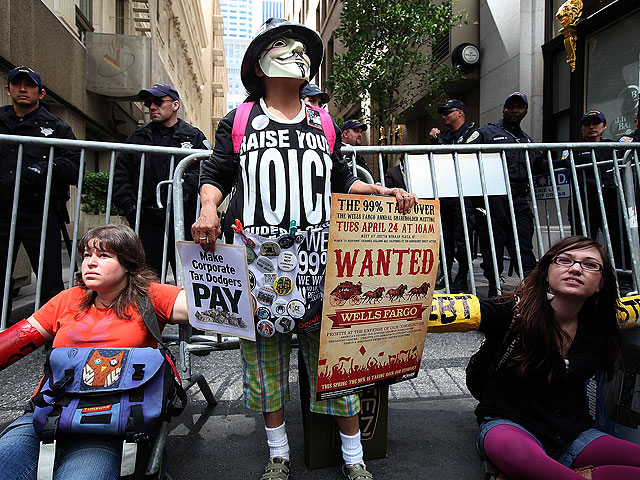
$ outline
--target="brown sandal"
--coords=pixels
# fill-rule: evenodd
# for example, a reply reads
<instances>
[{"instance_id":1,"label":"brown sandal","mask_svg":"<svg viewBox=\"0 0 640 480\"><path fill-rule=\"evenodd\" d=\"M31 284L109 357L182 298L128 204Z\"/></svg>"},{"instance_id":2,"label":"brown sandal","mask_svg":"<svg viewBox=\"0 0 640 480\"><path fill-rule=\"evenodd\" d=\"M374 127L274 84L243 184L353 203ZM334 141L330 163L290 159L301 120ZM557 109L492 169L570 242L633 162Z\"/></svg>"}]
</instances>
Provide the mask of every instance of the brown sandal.
<instances>
[{"instance_id":1,"label":"brown sandal","mask_svg":"<svg viewBox=\"0 0 640 480\"><path fill-rule=\"evenodd\" d=\"M576 473L580 474L581 475L586 479L588 480L592 480L593 478L593 472L595 467L593 466L586 466L579 468L575 469Z\"/></svg>"}]
</instances>

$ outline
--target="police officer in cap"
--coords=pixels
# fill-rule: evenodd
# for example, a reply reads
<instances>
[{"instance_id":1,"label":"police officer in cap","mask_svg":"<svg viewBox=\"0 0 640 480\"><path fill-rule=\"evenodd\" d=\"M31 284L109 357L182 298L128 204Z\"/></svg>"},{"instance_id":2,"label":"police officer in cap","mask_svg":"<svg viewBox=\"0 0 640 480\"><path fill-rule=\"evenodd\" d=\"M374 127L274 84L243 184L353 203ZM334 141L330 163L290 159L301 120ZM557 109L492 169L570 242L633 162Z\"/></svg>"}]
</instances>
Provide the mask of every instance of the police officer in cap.
<instances>
[{"instance_id":1,"label":"police officer in cap","mask_svg":"<svg viewBox=\"0 0 640 480\"><path fill-rule=\"evenodd\" d=\"M119 155L115 169L113 203L124 211L131 227L135 229L136 219L139 213L140 224L138 233L144 246L147 264L160 275L162 271L163 242L165 227L166 206L171 199L164 196L163 208L159 208L156 201L156 187L159 182L170 178L170 155L150 154L145 155L144 178L142 193L141 211L137 212L137 196L140 170L141 154L126 152ZM182 156L176 156L174 162L174 170L181 159L189 155L191 149L210 149L210 145L202 131L177 117L181 102L176 88L164 83L156 83L149 88L139 91L138 96L149 109L151 121L135 130L127 139L126 143L182 148L186 153ZM190 225L195 217L195 205L197 196L198 176L198 164L194 163L188 168L184 176L185 218L185 225ZM169 227L168 258L175 276L174 229ZM185 239L191 239L190 228L185 227Z\"/></svg>"},{"instance_id":2,"label":"police officer in cap","mask_svg":"<svg viewBox=\"0 0 640 480\"><path fill-rule=\"evenodd\" d=\"M2 144L0 150L0 258L7 259L14 187L16 182L20 182L20 191L14 253L22 242L29 257L33 270L37 273L50 146L24 144L23 153L22 175L20 179L16 179L18 144ZM0 134L28 136L43 138L76 139L70 126L46 110L40 103L46 94L40 75L30 67L20 66L9 71L7 84L5 88L13 104L0 108ZM77 184L80 152L58 147L54 152L51 194L44 252L44 267L42 277L41 304L45 302L64 289L62 277L61 240L61 230L68 221L66 202L69 197L69 185ZM15 264L16 256L12 258Z\"/></svg>"},{"instance_id":3,"label":"police officer in cap","mask_svg":"<svg viewBox=\"0 0 640 480\"><path fill-rule=\"evenodd\" d=\"M447 276L451 279L451 271L454 259L458 261L458 271L455 279L450 286L451 293L462 293L468 289L467 278L469 270L463 224L459 198L440 198L444 247L447 259ZM466 124L466 105L458 99L451 99L437 109L448 130L442 133L438 128L432 128L429 134L432 144L457 144L464 143L473 132L475 127L474 123ZM473 209L470 205L466 210L466 216L470 226L473 226ZM442 289L445 285L443 272L435 284L435 289Z\"/></svg>"},{"instance_id":4,"label":"police officer in cap","mask_svg":"<svg viewBox=\"0 0 640 480\"><path fill-rule=\"evenodd\" d=\"M516 226L524 277L534 269L537 262L533 252L533 236L534 232L533 213L529 204L530 194L525 151L505 151L506 158L515 214ZM503 118L495 124L490 123L473 132L466 143L489 144L531 143L532 139L521 129L520 124L528 112L528 99L524 93L514 92L506 98L503 108ZM502 276L504 248L508 249L511 259L515 262L516 254L510 213L507 196L493 196L488 197L492 221L498 272ZM489 282L489 296L496 296L497 290L493 266L488 227L486 219L481 220L477 215L476 221L483 260L481 265L484 275ZM529 153L533 173L543 171L546 163L540 154ZM484 209L484 204L476 206Z\"/></svg>"},{"instance_id":5,"label":"police officer in cap","mask_svg":"<svg viewBox=\"0 0 640 480\"><path fill-rule=\"evenodd\" d=\"M597 180L592 167L592 150L595 154L597 164L613 161L613 149L588 149L582 150L576 149L573 154L576 166L583 165L587 166L577 170L583 210L587 231L582 233L576 195L572 195L572 201L569 206L568 217L574 234L584 234L596 239L600 230L604 234L604 227L598 193ZM630 268L630 252L625 236L621 237L620 230L622 220L618 205L618 191L612 165L608 164L597 168L608 229L613 251L616 268ZM611 142L612 140L604 138L604 133L607 127L607 121L604 113L598 110L590 110L583 115L580 122L581 135L584 142ZM619 275L619 283L621 294L625 294L632 290L632 285L629 275ZM569 167L569 152L565 150L562 155L562 160L556 164L562 167Z\"/></svg>"},{"instance_id":6,"label":"police officer in cap","mask_svg":"<svg viewBox=\"0 0 640 480\"><path fill-rule=\"evenodd\" d=\"M329 94L321 90L317 85L309 83L301 89L301 96L306 104L320 108L324 108L327 103L329 102L330 98Z\"/></svg>"},{"instance_id":7,"label":"police officer in cap","mask_svg":"<svg viewBox=\"0 0 640 480\"><path fill-rule=\"evenodd\" d=\"M342 146L350 145L353 146L361 146L363 134L368 128L367 124L362 123L356 119L347 119L342 126L342 134L341 136ZM356 164L368 172L372 179L373 178L373 174L362 155L356 153ZM347 162L351 162L353 154L345 152L345 158Z\"/></svg>"}]
</instances>

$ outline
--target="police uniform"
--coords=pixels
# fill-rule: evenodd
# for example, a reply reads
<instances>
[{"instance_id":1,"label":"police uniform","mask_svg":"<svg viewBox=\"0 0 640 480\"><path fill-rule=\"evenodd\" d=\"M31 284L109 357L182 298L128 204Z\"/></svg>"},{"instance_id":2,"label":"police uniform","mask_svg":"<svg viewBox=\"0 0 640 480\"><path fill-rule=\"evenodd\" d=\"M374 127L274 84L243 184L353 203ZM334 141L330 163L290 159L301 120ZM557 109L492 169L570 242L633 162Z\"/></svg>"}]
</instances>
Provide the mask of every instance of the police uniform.
<instances>
[{"instance_id":1,"label":"police uniform","mask_svg":"<svg viewBox=\"0 0 640 480\"><path fill-rule=\"evenodd\" d=\"M145 156L144 178L142 196L139 235L144 246L147 264L160 274L162 269L163 243L167 198L164 194L164 208L158 208L156 201L156 186L161 181L169 179L170 173L169 169L171 156L154 154ZM132 144L150 145L189 149L209 149L209 145L202 131L179 118L173 126L166 127L150 122L138 128L125 141ZM139 153L126 152L119 155L115 169L113 203L124 211L132 228L135 228L136 207L141 157ZM190 228L195 218L195 208L198 184L198 164L196 163L188 168L184 176L185 216L185 239L191 239ZM174 231L169 229L168 258L175 274ZM182 159L191 152L187 152L182 156L175 156L174 169Z\"/></svg>"},{"instance_id":2,"label":"police uniform","mask_svg":"<svg viewBox=\"0 0 640 480\"><path fill-rule=\"evenodd\" d=\"M455 280L451 286L452 293L460 293L467 289L466 279L469 269L466 251L466 245L459 198L448 197L440 199L441 210L441 221L443 232L444 246L447 259L447 270L450 274L454 259L458 261L458 272ZM448 130L440 134L432 140L432 143L443 145L465 143L475 129L474 122L469 125L465 123L455 131ZM464 203L470 233L473 229L474 215L474 208Z\"/></svg>"},{"instance_id":3,"label":"police uniform","mask_svg":"<svg viewBox=\"0 0 640 480\"><path fill-rule=\"evenodd\" d=\"M530 195L529 184L524 151L505 151L510 182L523 270L525 275L532 271L537 262L533 253L533 245L532 240L534 231L533 214L529 203ZM502 275L504 250L506 246L512 260L516 258L515 245L507 196L489 196L489 204L492 221L498 272ZM467 143L484 144L498 144L531 143L532 139L519 127L509 127L501 120L494 124L488 124L478 129L468 138ZM478 220L477 225L483 259L481 266L485 276L489 280L491 287L495 281L487 222ZM534 154L530 154L532 171L538 171L544 169L545 161L541 156ZM483 204L478 206L485 208Z\"/></svg>"},{"instance_id":4,"label":"police uniform","mask_svg":"<svg viewBox=\"0 0 640 480\"><path fill-rule=\"evenodd\" d=\"M42 303L47 301L63 289L61 249L61 231L67 221L66 202L69 197L69 185L77 183L79 167L79 151L57 148L54 154L54 165L44 255L44 267L42 277ZM34 270L37 274L44 204L46 172L50 147L46 145L24 145L21 183L13 261L20 244L24 246ZM13 105L0 107L0 134L28 136L42 138L76 139L70 126L40 106L23 117L16 116ZM0 258L7 259L14 187L16 179L18 144L0 144ZM29 167L39 170L40 175L30 176Z\"/></svg>"}]
</instances>

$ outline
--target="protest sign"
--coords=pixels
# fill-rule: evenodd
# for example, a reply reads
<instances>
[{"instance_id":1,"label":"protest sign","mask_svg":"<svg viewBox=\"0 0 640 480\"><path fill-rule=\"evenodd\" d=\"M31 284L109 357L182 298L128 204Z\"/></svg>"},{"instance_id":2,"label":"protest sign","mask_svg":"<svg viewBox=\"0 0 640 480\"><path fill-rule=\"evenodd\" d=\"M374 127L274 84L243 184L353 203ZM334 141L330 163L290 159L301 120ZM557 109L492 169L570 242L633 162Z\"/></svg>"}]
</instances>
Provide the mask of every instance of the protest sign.
<instances>
[{"instance_id":1,"label":"protest sign","mask_svg":"<svg viewBox=\"0 0 640 480\"><path fill-rule=\"evenodd\" d=\"M190 324L196 328L255 341L254 306L250 293L245 248L241 246L218 244L214 252L206 252L195 242L177 242L178 251L183 266L185 283L184 287L187 294Z\"/></svg>"},{"instance_id":2,"label":"protest sign","mask_svg":"<svg viewBox=\"0 0 640 480\"><path fill-rule=\"evenodd\" d=\"M426 334L437 267L439 236L439 202L421 200L408 214L399 214L395 198L358 195L332 194L332 202L319 357L317 399L324 399L356 392L380 382L391 383L415 377L418 373Z\"/></svg>"}]
</instances>

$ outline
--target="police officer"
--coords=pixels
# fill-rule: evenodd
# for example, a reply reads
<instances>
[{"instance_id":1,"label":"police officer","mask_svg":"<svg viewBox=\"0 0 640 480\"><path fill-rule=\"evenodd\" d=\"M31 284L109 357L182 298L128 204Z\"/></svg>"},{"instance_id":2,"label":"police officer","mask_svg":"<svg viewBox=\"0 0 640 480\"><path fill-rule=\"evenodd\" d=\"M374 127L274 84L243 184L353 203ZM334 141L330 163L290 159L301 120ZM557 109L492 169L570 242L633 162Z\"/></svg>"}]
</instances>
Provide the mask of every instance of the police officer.
<instances>
[{"instance_id":1,"label":"police officer","mask_svg":"<svg viewBox=\"0 0 640 480\"><path fill-rule=\"evenodd\" d=\"M466 251L466 245L459 198L440 198L441 211L441 218L445 250L447 259L447 276L451 278L451 271L454 259L458 261L458 271L455 279L450 286L451 293L462 293L468 289L467 279L469 268ZM448 130L442 133L438 128L432 128L429 134L432 144L456 144L465 143L474 130L475 124L466 124L466 106L461 100L451 99L437 109ZM473 225L473 208L466 208L467 219ZM436 282L435 289L441 289L445 287L443 275Z\"/></svg>"},{"instance_id":2,"label":"police officer","mask_svg":"<svg viewBox=\"0 0 640 480\"><path fill-rule=\"evenodd\" d=\"M362 142L362 134L367 130L368 126L360 122L356 119L347 119L342 126L342 133L341 138L342 146L349 145L356 146L360 146ZM366 170L371 176L373 179L373 174L362 155L356 153L356 164ZM345 151L344 155L347 162L350 163L353 155L350 153Z\"/></svg>"},{"instance_id":3,"label":"police officer","mask_svg":"<svg viewBox=\"0 0 640 480\"><path fill-rule=\"evenodd\" d=\"M528 202L530 198L525 151L505 151L516 221L516 225L524 275L528 274L536 265L532 240L534 231L533 214ZM528 99L524 93L514 92L506 98L503 108L503 118L495 124L488 124L478 129L468 138L467 143L494 144L531 143L532 139L521 129L520 124L528 110ZM489 204L492 220L498 270L498 275L502 275L504 250L506 246L512 259L515 259L515 242L507 196L489 196ZM497 294L487 222L477 218L477 226L483 260L481 267L485 276L489 282L489 297ZM532 171L542 171L546 163L541 155L530 154Z\"/></svg>"},{"instance_id":4,"label":"police officer","mask_svg":"<svg viewBox=\"0 0 640 480\"><path fill-rule=\"evenodd\" d=\"M14 187L16 182L20 181L20 193L17 217L13 260L14 264L6 267L13 269L20 244L24 246L33 269L37 273L50 146L24 144L23 153L22 175L20 179L16 179L18 144L1 144L0 151L0 258L7 259ZM46 94L40 75L29 67L21 66L8 71L6 90L13 104L0 108L0 134L28 136L43 138L76 139L70 126L46 110L40 103ZM62 279L61 230L68 221L66 202L69 197L69 185L77 183L79 167L79 152L57 147L54 153L51 194L44 252L44 267L42 277L41 303L45 302L65 288Z\"/></svg>"},{"instance_id":5,"label":"police officer","mask_svg":"<svg viewBox=\"0 0 640 480\"><path fill-rule=\"evenodd\" d=\"M329 94L321 90L317 85L309 83L301 89L301 96L303 100L307 105L314 106L320 108L324 108L327 103L329 102L330 98Z\"/></svg>"},{"instance_id":6,"label":"police officer","mask_svg":"<svg viewBox=\"0 0 640 480\"><path fill-rule=\"evenodd\" d=\"M138 96L149 109L151 121L135 130L127 139L127 143L191 149L209 149L210 145L201 131L195 127L185 122L177 116L180 105L180 98L176 89L170 85L162 83L156 83L149 88L139 91ZM160 274L162 269L163 243L167 201L166 196L163 208L158 207L156 201L156 186L161 181L169 179L171 155L152 154L145 156L139 235L145 249L147 264ZM126 152L119 156L115 167L113 201L115 205L123 210L131 226L135 228L136 210L141 154ZM185 225L191 225L195 218L195 202L197 197L198 177L198 163L190 166L184 176L185 212ZM168 258L175 275L174 231L169 228ZM174 169L183 157L190 153L186 152L184 156L175 156ZM188 226L185 230L185 238L192 239Z\"/></svg>"},{"instance_id":7,"label":"police officer","mask_svg":"<svg viewBox=\"0 0 640 480\"><path fill-rule=\"evenodd\" d=\"M599 177L605 214L616 265L617 268L629 267L630 263L625 264L622 254L624 245L625 258L629 262L630 256L628 244L620 234L621 218L618 203L618 192L613 171L613 165L609 164L598 168ZM604 229L596 179L592 166L592 149L581 150L574 150L574 160L576 165L587 165L577 171L583 210L587 230L586 234L596 239L600 230L604 233ZM586 142L612 142L603 136L607 126L606 116L600 110L590 110L583 115L580 122L582 140ZM582 232L579 224L580 219L576 197L574 196L568 212L573 234ZM613 149L594 149L597 164L613 160ZM619 279L621 293L626 293L632 289L631 282L627 275L622 275ZM568 166L569 151L564 151L559 166Z\"/></svg>"}]
</instances>

